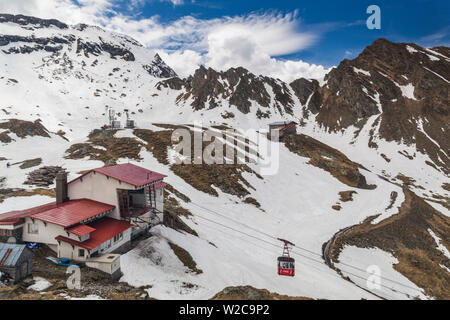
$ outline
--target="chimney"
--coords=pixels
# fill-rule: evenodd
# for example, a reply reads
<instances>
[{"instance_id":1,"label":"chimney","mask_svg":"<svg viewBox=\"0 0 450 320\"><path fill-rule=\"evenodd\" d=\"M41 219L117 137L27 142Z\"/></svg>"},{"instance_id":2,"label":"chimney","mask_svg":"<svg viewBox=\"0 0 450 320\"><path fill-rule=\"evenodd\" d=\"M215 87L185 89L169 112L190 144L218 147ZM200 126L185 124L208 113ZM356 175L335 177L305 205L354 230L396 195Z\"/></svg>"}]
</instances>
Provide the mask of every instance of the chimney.
<instances>
[{"instance_id":1,"label":"chimney","mask_svg":"<svg viewBox=\"0 0 450 320\"><path fill-rule=\"evenodd\" d=\"M59 171L56 176L56 204L60 204L67 201L68 199L67 177L67 173L63 171Z\"/></svg>"}]
</instances>

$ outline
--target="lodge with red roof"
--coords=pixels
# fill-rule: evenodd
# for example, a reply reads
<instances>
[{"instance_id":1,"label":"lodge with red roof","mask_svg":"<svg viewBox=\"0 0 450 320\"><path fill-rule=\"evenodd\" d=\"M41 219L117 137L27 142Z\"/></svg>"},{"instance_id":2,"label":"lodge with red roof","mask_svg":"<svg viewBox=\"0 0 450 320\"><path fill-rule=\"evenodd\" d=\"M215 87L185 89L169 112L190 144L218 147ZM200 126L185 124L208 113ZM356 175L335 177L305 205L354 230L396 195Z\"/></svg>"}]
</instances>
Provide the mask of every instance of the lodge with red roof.
<instances>
[{"instance_id":1,"label":"lodge with red roof","mask_svg":"<svg viewBox=\"0 0 450 320\"><path fill-rule=\"evenodd\" d=\"M128 246L132 237L141 232L162 221L163 203L163 192L165 184L163 180L166 176L132 164L126 163L89 170L72 181L67 182L67 175L61 171L56 178L56 201L51 203L24 210L0 214L0 241L16 242L39 243L45 244L53 250L59 258L66 258L77 261L87 262L94 257L98 263L100 255L121 251Z\"/></svg>"}]
</instances>

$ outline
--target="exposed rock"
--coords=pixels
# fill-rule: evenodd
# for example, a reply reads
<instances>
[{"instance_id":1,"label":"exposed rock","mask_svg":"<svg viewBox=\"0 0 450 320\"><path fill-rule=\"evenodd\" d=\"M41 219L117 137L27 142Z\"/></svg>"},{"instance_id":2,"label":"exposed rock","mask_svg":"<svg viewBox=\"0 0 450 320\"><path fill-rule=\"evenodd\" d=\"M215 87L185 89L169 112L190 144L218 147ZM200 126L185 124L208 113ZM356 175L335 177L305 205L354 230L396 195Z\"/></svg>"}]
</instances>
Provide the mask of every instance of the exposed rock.
<instances>
[{"instance_id":1,"label":"exposed rock","mask_svg":"<svg viewBox=\"0 0 450 320\"><path fill-rule=\"evenodd\" d=\"M33 28L42 28L47 27L54 26L61 29L67 29L68 25L61 22L55 19L42 19L30 16L20 15L4 14L0 14L0 23L5 22L9 22L19 24L25 26L29 26Z\"/></svg>"},{"instance_id":2,"label":"exposed rock","mask_svg":"<svg viewBox=\"0 0 450 320\"><path fill-rule=\"evenodd\" d=\"M353 199L353 194L355 194L358 192L351 190L349 191L343 191L339 192L340 199L339 199L340 201L345 202L352 201Z\"/></svg>"},{"instance_id":3,"label":"exposed rock","mask_svg":"<svg viewBox=\"0 0 450 320\"><path fill-rule=\"evenodd\" d=\"M261 106L267 108L274 107L281 113L293 114L292 108L294 104L287 84L279 80L267 77L260 76L256 76L245 69L241 67L237 68L232 68L223 72L218 72L211 68L206 68L202 66L194 72L194 75L184 79L174 78L157 83L157 89L165 88L169 88L182 91L177 100L178 102L193 99L191 104L194 110L209 109L217 108L220 98L228 101L229 105L235 105L242 113L246 114L250 112L251 101L255 101ZM271 88L274 95L274 101L272 101L266 86Z\"/></svg>"},{"instance_id":4,"label":"exposed rock","mask_svg":"<svg viewBox=\"0 0 450 320\"><path fill-rule=\"evenodd\" d=\"M291 151L301 156L310 158L309 163L327 171L341 182L353 187L365 189L373 189L377 187L374 185L368 185L363 174L360 173L359 169L363 169L362 166L352 161L339 151L308 136L301 134L289 135L285 137L284 142L287 148Z\"/></svg>"},{"instance_id":5,"label":"exposed rock","mask_svg":"<svg viewBox=\"0 0 450 320\"><path fill-rule=\"evenodd\" d=\"M6 129L15 134L20 138L24 138L28 136L40 136L50 138L50 136L46 128L42 125L40 119L33 122L22 120L15 119L11 119L0 123L0 129Z\"/></svg>"},{"instance_id":6,"label":"exposed rock","mask_svg":"<svg viewBox=\"0 0 450 320\"><path fill-rule=\"evenodd\" d=\"M260 203L254 198L252 197L248 197L244 199L243 202L244 203L253 205L258 208L262 208L261 207Z\"/></svg>"},{"instance_id":7,"label":"exposed rock","mask_svg":"<svg viewBox=\"0 0 450 320\"><path fill-rule=\"evenodd\" d=\"M202 270L197 268L197 265L190 254L186 250L175 244L171 242L169 242L169 244L171 248L182 263L192 272L196 274L200 274L204 272Z\"/></svg>"},{"instance_id":8,"label":"exposed rock","mask_svg":"<svg viewBox=\"0 0 450 320\"><path fill-rule=\"evenodd\" d=\"M141 160L140 153L142 147L142 143L133 138L124 137L122 138L113 137L117 130L100 130L96 129L91 132L88 137L88 142L74 144L66 150L66 154L64 158L69 159L81 159L86 158L103 161L107 165L115 164L119 158L127 158L137 160Z\"/></svg>"},{"instance_id":9,"label":"exposed rock","mask_svg":"<svg viewBox=\"0 0 450 320\"><path fill-rule=\"evenodd\" d=\"M237 286L235 287L228 287L224 288L221 292L217 293L211 300L312 300L311 298L303 297L296 297L284 295L281 295L277 293L271 292L265 289L258 289L251 286Z\"/></svg>"},{"instance_id":10,"label":"exposed rock","mask_svg":"<svg viewBox=\"0 0 450 320\"><path fill-rule=\"evenodd\" d=\"M9 131L7 130L5 131L0 133L0 142L5 143L9 143L13 141L13 139L8 135Z\"/></svg>"},{"instance_id":11,"label":"exposed rock","mask_svg":"<svg viewBox=\"0 0 450 320\"><path fill-rule=\"evenodd\" d=\"M160 54L155 54L153 61L148 65L144 65L143 68L150 74L158 78L170 78L177 77L177 75L175 71L165 63L159 55Z\"/></svg>"},{"instance_id":12,"label":"exposed rock","mask_svg":"<svg viewBox=\"0 0 450 320\"><path fill-rule=\"evenodd\" d=\"M190 165L176 164L172 164L170 167L173 172L198 190L199 190L214 196L218 196L218 193L214 187L219 188L222 192L238 196L239 198L243 198L251 193L246 188L253 188L243 176L244 172L256 174L250 167L244 164L231 164L227 165L213 164L194 164ZM147 151L151 152L158 161L163 164L169 165L167 149L174 146L171 139L173 130L181 127L186 129L188 127L169 125L159 125L169 130L154 131L143 129L137 129L133 131L135 135L147 143L146 147ZM194 163L194 153L191 149L191 162ZM204 141L203 148L208 145ZM192 141L191 145L193 149L194 144ZM192 140L195 135L191 135ZM237 152L234 156L237 157Z\"/></svg>"},{"instance_id":13,"label":"exposed rock","mask_svg":"<svg viewBox=\"0 0 450 320\"><path fill-rule=\"evenodd\" d=\"M355 226L340 234L334 241L330 255L333 261L338 262L339 255L343 247L347 245L363 248L371 248L376 247L388 252L398 259L398 263L392 267L421 288L424 288L426 294L437 299L450 299L450 273L440 266L450 267L450 259L443 254L437 247L436 243L428 230L432 230L441 240L441 244L450 249L450 242L448 236L450 232L450 218L439 212L422 199L406 188L404 188L405 200L401 205L399 213L372 225L372 220L378 216L370 217L360 224Z\"/></svg>"},{"instance_id":14,"label":"exposed rock","mask_svg":"<svg viewBox=\"0 0 450 320\"><path fill-rule=\"evenodd\" d=\"M116 57L119 57L126 61L135 61L135 57L134 57L133 53L124 47L109 43L105 42L101 38L99 43L86 42L79 38L76 41L76 53L83 53L87 58L91 53L91 55L98 56L104 52L109 53L111 58L116 59Z\"/></svg>"},{"instance_id":15,"label":"exposed rock","mask_svg":"<svg viewBox=\"0 0 450 320\"><path fill-rule=\"evenodd\" d=\"M384 39L378 39L364 50L355 60L343 60L337 68L332 69L325 77L326 84L316 90L308 105L308 110L318 114L315 121L332 131L344 129L372 116L379 116L374 126L379 125L378 132L373 127L370 131L371 139L376 135L385 140L400 142L410 145L415 144L418 151L429 155L435 166L447 174L450 173L450 138L450 99L449 81L450 77L450 50L446 47L427 49L414 44L393 43ZM296 94L304 101L307 89L298 90ZM377 148L377 144L371 141L368 147ZM302 79L301 83L306 86L309 84Z\"/></svg>"},{"instance_id":16,"label":"exposed rock","mask_svg":"<svg viewBox=\"0 0 450 320\"><path fill-rule=\"evenodd\" d=\"M23 183L29 185L33 185L41 187L46 187L51 185L54 184L56 176L59 171L65 171L65 169L59 166L45 166L30 172L27 176L27 180Z\"/></svg>"},{"instance_id":17,"label":"exposed rock","mask_svg":"<svg viewBox=\"0 0 450 320\"><path fill-rule=\"evenodd\" d=\"M23 36L9 35L0 35L0 47L5 46L11 43L21 43L20 46L16 46L12 47L7 50L2 51L7 54L16 53L24 54L42 50L49 52L56 52L62 50L62 44L67 44L74 40L73 36L56 37L45 38L27 37ZM31 45L23 45L22 43L28 43Z\"/></svg>"},{"instance_id":18,"label":"exposed rock","mask_svg":"<svg viewBox=\"0 0 450 320\"><path fill-rule=\"evenodd\" d=\"M19 167L22 169L25 169L40 165L42 162L42 158L34 158L36 159L24 160L22 163Z\"/></svg>"}]
</instances>

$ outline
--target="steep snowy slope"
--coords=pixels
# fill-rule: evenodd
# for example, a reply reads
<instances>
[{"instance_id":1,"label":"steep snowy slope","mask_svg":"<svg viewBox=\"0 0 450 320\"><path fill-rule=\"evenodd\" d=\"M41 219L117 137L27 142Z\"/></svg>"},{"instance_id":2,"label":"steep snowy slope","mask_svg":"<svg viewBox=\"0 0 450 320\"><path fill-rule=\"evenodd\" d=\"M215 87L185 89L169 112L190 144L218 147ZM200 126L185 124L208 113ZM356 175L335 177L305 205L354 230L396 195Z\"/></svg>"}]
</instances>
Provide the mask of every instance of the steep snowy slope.
<instances>
[{"instance_id":1,"label":"steep snowy slope","mask_svg":"<svg viewBox=\"0 0 450 320\"><path fill-rule=\"evenodd\" d=\"M210 298L227 286L248 285L294 296L353 299L408 298L430 296L424 290L394 271L395 255L374 250L344 248L341 262L359 266L361 270L338 265L357 285L344 279L322 259L323 246L339 231L378 215L371 223L375 225L397 214L406 197L402 185L429 200L429 204L444 215L433 213L445 222L449 215L450 186L448 176L448 81L450 77L447 48L429 50L412 45L377 42L354 61L346 61L328 74L324 81L300 79L288 84L276 79L254 75L241 67L222 72L201 67L190 77L182 79L154 53L128 37L87 25L68 26L58 21L0 14L0 194L20 196L0 203L0 213L11 209L15 198L23 208L49 200L36 185L23 185L29 173L44 166L60 166L66 168L73 179L82 170L102 166L109 161L134 163L168 175L167 181L177 191L167 191L166 205L186 227L178 230L163 225L153 229L153 236L122 257L123 281L136 285L151 285L150 296L158 298ZM171 131L178 126L201 121L205 127L220 125L238 129L266 129L269 121L294 120L301 123L297 131L311 137L299 136L295 143L268 142L262 135L258 138L279 150L279 169L272 175L259 176L264 162L226 169L212 166L181 168L169 163ZM275 260L282 247L274 237L286 238L296 244L297 275L293 280L276 276ZM367 255L379 260L382 273L401 282L393 292L389 280L373 294L365 290ZM125 108L137 123L138 129L102 132L97 129L107 122L107 108L113 108L123 123ZM399 64L389 60L390 52L400 52L407 64L407 70L386 72ZM183 264L178 247L188 252L197 267ZM402 108L412 111L404 117L390 118ZM369 64L368 54L375 54L377 63ZM14 188L27 189L29 197L16 192ZM354 178L364 178L365 183L360 185L352 183ZM436 246L429 234L425 246ZM387 134L386 127L403 134ZM450 268L449 259L438 262Z\"/></svg>"}]
</instances>

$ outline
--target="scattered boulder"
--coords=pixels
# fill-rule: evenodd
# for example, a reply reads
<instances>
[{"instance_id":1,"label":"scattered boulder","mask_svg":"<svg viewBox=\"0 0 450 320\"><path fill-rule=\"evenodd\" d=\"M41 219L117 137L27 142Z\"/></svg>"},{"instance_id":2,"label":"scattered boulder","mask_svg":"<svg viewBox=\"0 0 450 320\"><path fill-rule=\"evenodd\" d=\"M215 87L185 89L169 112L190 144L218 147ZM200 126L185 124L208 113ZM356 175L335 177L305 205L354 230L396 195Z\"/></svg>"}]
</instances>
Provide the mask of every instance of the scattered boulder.
<instances>
[{"instance_id":1,"label":"scattered boulder","mask_svg":"<svg viewBox=\"0 0 450 320\"><path fill-rule=\"evenodd\" d=\"M0 129L4 129L8 130L12 133L16 134L19 138L24 138L28 136L40 136L50 138L48 131L41 123L40 119L34 121L34 122L16 119L10 119L5 122L0 123Z\"/></svg>"},{"instance_id":2,"label":"scattered boulder","mask_svg":"<svg viewBox=\"0 0 450 320\"><path fill-rule=\"evenodd\" d=\"M340 200L340 201L345 202L352 201L353 199L353 194L357 193L357 192L352 190L350 191L343 191L339 192Z\"/></svg>"},{"instance_id":3,"label":"scattered boulder","mask_svg":"<svg viewBox=\"0 0 450 320\"><path fill-rule=\"evenodd\" d=\"M312 300L311 298L303 297L296 297L284 295L281 295L277 293L271 292L265 289L258 289L251 286L239 286L231 287L231 286L225 288L220 292L215 295L211 300Z\"/></svg>"},{"instance_id":4,"label":"scattered boulder","mask_svg":"<svg viewBox=\"0 0 450 320\"><path fill-rule=\"evenodd\" d=\"M65 169L59 166L45 166L33 171L28 174L27 179L24 183L25 184L29 185L33 185L41 187L47 187L53 184L55 180L57 173L62 170L65 171Z\"/></svg>"},{"instance_id":5,"label":"scattered boulder","mask_svg":"<svg viewBox=\"0 0 450 320\"><path fill-rule=\"evenodd\" d=\"M36 158L34 159L26 160L22 162L23 163L19 166L21 169L25 169L37 166L41 164L42 162L42 158Z\"/></svg>"}]
</instances>

